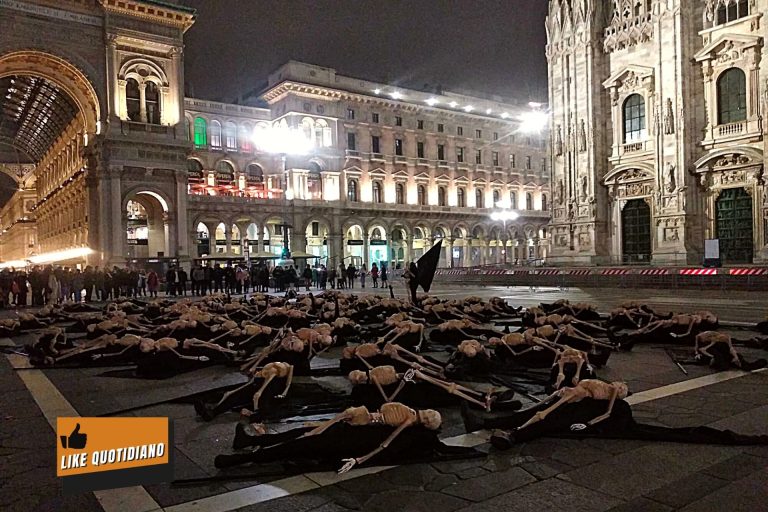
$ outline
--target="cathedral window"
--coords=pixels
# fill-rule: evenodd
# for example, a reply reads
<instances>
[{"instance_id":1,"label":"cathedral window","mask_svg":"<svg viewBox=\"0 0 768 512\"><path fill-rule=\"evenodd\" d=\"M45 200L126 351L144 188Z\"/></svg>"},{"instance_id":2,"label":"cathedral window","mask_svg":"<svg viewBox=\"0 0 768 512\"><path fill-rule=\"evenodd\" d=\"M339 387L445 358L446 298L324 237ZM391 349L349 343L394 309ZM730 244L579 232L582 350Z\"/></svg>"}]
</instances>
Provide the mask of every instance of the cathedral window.
<instances>
[{"instance_id":1,"label":"cathedral window","mask_svg":"<svg viewBox=\"0 0 768 512\"><path fill-rule=\"evenodd\" d=\"M716 21L718 25L723 24L745 17L749 15L749 4L748 0L719 0L716 11Z\"/></svg>"},{"instance_id":2,"label":"cathedral window","mask_svg":"<svg viewBox=\"0 0 768 512\"><path fill-rule=\"evenodd\" d=\"M633 94L625 100L623 108L624 134L624 143L628 143L644 139L646 135L646 123L645 100L640 94Z\"/></svg>"},{"instance_id":3,"label":"cathedral window","mask_svg":"<svg viewBox=\"0 0 768 512\"><path fill-rule=\"evenodd\" d=\"M204 118L199 117L194 120L194 142L196 147L205 147L207 144L207 124Z\"/></svg>"},{"instance_id":4,"label":"cathedral window","mask_svg":"<svg viewBox=\"0 0 768 512\"><path fill-rule=\"evenodd\" d=\"M718 118L718 124L725 124L743 121L746 119L746 78L745 74L741 69L735 68L731 68L723 73L719 78L717 82Z\"/></svg>"}]
</instances>

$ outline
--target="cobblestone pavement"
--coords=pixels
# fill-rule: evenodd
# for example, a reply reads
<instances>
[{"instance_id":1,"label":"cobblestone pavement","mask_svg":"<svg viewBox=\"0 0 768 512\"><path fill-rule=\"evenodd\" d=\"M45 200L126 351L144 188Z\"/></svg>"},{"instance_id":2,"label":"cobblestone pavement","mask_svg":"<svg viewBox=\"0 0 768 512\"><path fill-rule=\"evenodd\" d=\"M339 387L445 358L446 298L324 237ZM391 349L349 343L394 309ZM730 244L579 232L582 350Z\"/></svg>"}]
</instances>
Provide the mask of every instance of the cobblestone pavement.
<instances>
[{"instance_id":1,"label":"cobblestone pavement","mask_svg":"<svg viewBox=\"0 0 768 512\"><path fill-rule=\"evenodd\" d=\"M496 452L484 443L478 447L490 454L484 459L403 466L343 481L328 473L285 479L248 479L208 483L194 486L154 485L145 487L152 505L144 508L121 500L101 502L91 493L64 497L55 474L55 437L41 408L50 412L49 397L33 396L21 378L24 371L52 384L79 414L87 415L162 398L163 393L186 391L210 381L219 384L229 375L222 368L193 380L176 378L151 384L119 375L103 376L101 370L15 370L8 359L0 356L0 511L17 511L166 510L175 512L216 510L326 512L354 510L419 512L484 511L719 511L768 511L768 446L730 447L597 439L582 440L544 439L518 445L506 452ZM768 372L750 374L645 401L632 406L638 421L665 426L708 425L747 434L768 434ZM728 294L632 290L632 297L622 297L621 290L568 291L438 286L434 291L445 297L502 295L515 304L530 305L563 297L595 303L602 311L626 298L677 310L712 309L726 320L753 322L765 316L768 300L757 293ZM199 422L188 403L162 403L124 413L141 416L168 416L174 419L176 478L204 477L215 474L211 459L230 444L234 417L228 414L210 423ZM642 345L630 353L616 353L599 375L605 379L624 378L634 392L647 391L711 375L707 368L689 367L689 375L683 375L662 350ZM456 413L447 415L444 437L463 433ZM766 354L744 351L748 359ZM265 496L278 498L259 503Z\"/></svg>"}]
</instances>

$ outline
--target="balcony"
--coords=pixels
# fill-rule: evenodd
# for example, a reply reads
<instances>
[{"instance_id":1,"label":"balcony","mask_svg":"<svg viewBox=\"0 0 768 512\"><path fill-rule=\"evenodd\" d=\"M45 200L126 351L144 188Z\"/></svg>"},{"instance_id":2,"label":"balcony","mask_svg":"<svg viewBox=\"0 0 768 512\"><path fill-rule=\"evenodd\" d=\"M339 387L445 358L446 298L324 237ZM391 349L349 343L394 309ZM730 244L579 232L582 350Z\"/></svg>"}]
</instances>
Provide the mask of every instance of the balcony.
<instances>
[{"instance_id":1,"label":"balcony","mask_svg":"<svg viewBox=\"0 0 768 512\"><path fill-rule=\"evenodd\" d=\"M402 155L398 155L394 156L394 163L397 164L406 164L407 162L407 157Z\"/></svg>"},{"instance_id":2,"label":"balcony","mask_svg":"<svg viewBox=\"0 0 768 512\"><path fill-rule=\"evenodd\" d=\"M361 155L359 151L346 149L346 158L349 159L361 159Z\"/></svg>"},{"instance_id":3,"label":"balcony","mask_svg":"<svg viewBox=\"0 0 768 512\"><path fill-rule=\"evenodd\" d=\"M717 137L727 137L731 136L740 135L746 131L746 121L739 121L741 122L736 122L717 126Z\"/></svg>"},{"instance_id":4,"label":"balcony","mask_svg":"<svg viewBox=\"0 0 768 512\"><path fill-rule=\"evenodd\" d=\"M417 161L417 165L420 166L428 167L429 165L429 160L424 158L418 158Z\"/></svg>"},{"instance_id":5,"label":"balcony","mask_svg":"<svg viewBox=\"0 0 768 512\"><path fill-rule=\"evenodd\" d=\"M646 156L649 152L653 151L654 147L653 141L649 140L636 140L613 146L613 154L610 159L612 163L617 163L624 158L628 158L632 159Z\"/></svg>"},{"instance_id":6,"label":"balcony","mask_svg":"<svg viewBox=\"0 0 768 512\"><path fill-rule=\"evenodd\" d=\"M379 153L371 153L370 156L370 161L374 161L385 162L386 160L383 154Z\"/></svg>"},{"instance_id":7,"label":"balcony","mask_svg":"<svg viewBox=\"0 0 768 512\"><path fill-rule=\"evenodd\" d=\"M439 160L437 166L443 168L449 168L449 164L448 161L443 160Z\"/></svg>"}]
</instances>

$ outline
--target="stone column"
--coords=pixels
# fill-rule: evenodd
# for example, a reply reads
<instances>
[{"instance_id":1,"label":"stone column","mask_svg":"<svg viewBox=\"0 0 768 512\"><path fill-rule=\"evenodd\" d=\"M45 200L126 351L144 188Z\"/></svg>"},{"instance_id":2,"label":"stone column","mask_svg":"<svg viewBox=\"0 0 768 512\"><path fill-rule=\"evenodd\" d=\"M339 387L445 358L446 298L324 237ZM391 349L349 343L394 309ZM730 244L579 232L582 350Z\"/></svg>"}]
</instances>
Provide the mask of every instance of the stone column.
<instances>
[{"instance_id":1,"label":"stone column","mask_svg":"<svg viewBox=\"0 0 768 512\"><path fill-rule=\"evenodd\" d=\"M146 82L144 82L139 84L140 104L140 119L142 123L147 123L146 97Z\"/></svg>"},{"instance_id":2,"label":"stone column","mask_svg":"<svg viewBox=\"0 0 768 512\"><path fill-rule=\"evenodd\" d=\"M225 222L225 239L226 243L225 250L225 255L228 256L231 254L231 246L232 226L229 222Z\"/></svg>"},{"instance_id":3,"label":"stone column","mask_svg":"<svg viewBox=\"0 0 768 512\"><path fill-rule=\"evenodd\" d=\"M501 246L500 250L497 255L497 263L502 264L508 264L513 262L514 257L510 258L511 254L508 254L508 246L507 248L508 239L504 238L501 241Z\"/></svg>"},{"instance_id":4,"label":"stone column","mask_svg":"<svg viewBox=\"0 0 768 512\"><path fill-rule=\"evenodd\" d=\"M307 246L308 242L307 239L306 232L298 233L295 230L292 234L291 244L291 248L293 252L307 252Z\"/></svg>"},{"instance_id":5,"label":"stone column","mask_svg":"<svg viewBox=\"0 0 768 512\"><path fill-rule=\"evenodd\" d=\"M362 260L363 264L367 266L369 254L370 237L367 233L363 233L363 249L364 247Z\"/></svg>"},{"instance_id":6,"label":"stone column","mask_svg":"<svg viewBox=\"0 0 768 512\"><path fill-rule=\"evenodd\" d=\"M343 255L342 238L342 234L330 234L327 236L328 244L328 262L327 267L332 267L330 266L338 267L338 264L342 261Z\"/></svg>"},{"instance_id":7,"label":"stone column","mask_svg":"<svg viewBox=\"0 0 768 512\"><path fill-rule=\"evenodd\" d=\"M409 235L406 239L406 244L404 256L404 265L407 265L412 259L414 239L413 235Z\"/></svg>"},{"instance_id":8,"label":"stone column","mask_svg":"<svg viewBox=\"0 0 768 512\"><path fill-rule=\"evenodd\" d=\"M473 248L472 245L472 237L465 238L465 244L463 258L463 262L462 266L467 267L471 267L474 263L472 257Z\"/></svg>"},{"instance_id":9,"label":"stone column","mask_svg":"<svg viewBox=\"0 0 768 512\"><path fill-rule=\"evenodd\" d=\"M109 188L108 192L110 196L110 200L109 204L111 221L108 225L112 235L111 254L111 265L123 265L125 262L125 242L127 223L122 207L122 186L119 174L122 169L112 169L110 173L111 177L108 184Z\"/></svg>"},{"instance_id":10,"label":"stone column","mask_svg":"<svg viewBox=\"0 0 768 512\"><path fill-rule=\"evenodd\" d=\"M446 238L445 240L446 250L448 255L447 262L447 266L450 268L454 268L453 253L453 245L454 247L453 239Z\"/></svg>"}]
</instances>

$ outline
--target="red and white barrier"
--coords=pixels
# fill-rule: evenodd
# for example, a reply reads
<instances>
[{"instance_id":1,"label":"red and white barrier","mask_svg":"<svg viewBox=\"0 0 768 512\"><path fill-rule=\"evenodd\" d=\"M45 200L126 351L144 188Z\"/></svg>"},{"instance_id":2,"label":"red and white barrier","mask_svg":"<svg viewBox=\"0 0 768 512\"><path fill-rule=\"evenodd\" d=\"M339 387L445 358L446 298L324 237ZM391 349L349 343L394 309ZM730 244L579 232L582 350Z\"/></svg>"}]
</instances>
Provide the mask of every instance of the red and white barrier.
<instances>
[{"instance_id":1,"label":"red and white barrier","mask_svg":"<svg viewBox=\"0 0 768 512\"><path fill-rule=\"evenodd\" d=\"M601 271L602 276L603 275L623 275L628 274L630 273L630 269L605 269Z\"/></svg>"},{"instance_id":2,"label":"red and white barrier","mask_svg":"<svg viewBox=\"0 0 768 512\"><path fill-rule=\"evenodd\" d=\"M651 269L642 269L639 271L639 275L668 275L669 273L669 269L663 268L655 268Z\"/></svg>"},{"instance_id":3,"label":"red and white barrier","mask_svg":"<svg viewBox=\"0 0 768 512\"><path fill-rule=\"evenodd\" d=\"M728 271L730 275L744 276L744 275L748 276L757 275L768 275L768 269L764 268L733 268Z\"/></svg>"},{"instance_id":4,"label":"red and white barrier","mask_svg":"<svg viewBox=\"0 0 768 512\"><path fill-rule=\"evenodd\" d=\"M562 272L558 269L540 269L534 271L536 275L558 275Z\"/></svg>"},{"instance_id":5,"label":"red and white barrier","mask_svg":"<svg viewBox=\"0 0 768 512\"><path fill-rule=\"evenodd\" d=\"M686 269L680 269L679 274L682 275L695 275L699 276L706 275L717 275L718 273L717 269L711 268L688 268Z\"/></svg>"},{"instance_id":6,"label":"red and white barrier","mask_svg":"<svg viewBox=\"0 0 768 512\"><path fill-rule=\"evenodd\" d=\"M569 273L571 275L590 275L592 271L589 269L579 269L577 270L570 270Z\"/></svg>"},{"instance_id":7,"label":"red and white barrier","mask_svg":"<svg viewBox=\"0 0 768 512\"><path fill-rule=\"evenodd\" d=\"M504 269L492 269L490 270L485 270L484 274L487 275L504 275L508 272Z\"/></svg>"}]
</instances>

